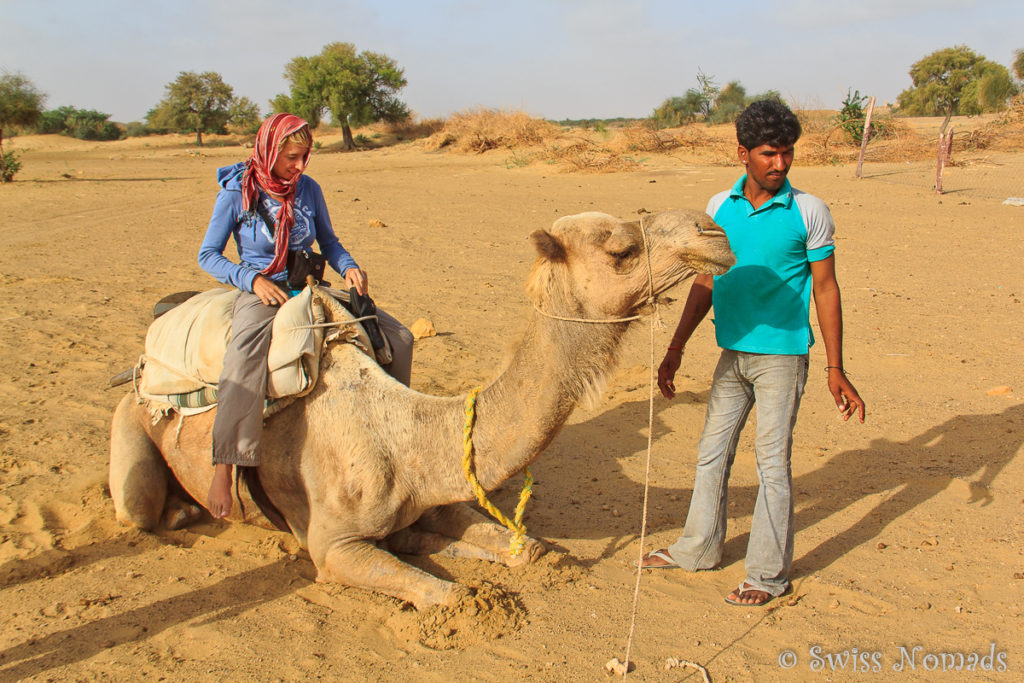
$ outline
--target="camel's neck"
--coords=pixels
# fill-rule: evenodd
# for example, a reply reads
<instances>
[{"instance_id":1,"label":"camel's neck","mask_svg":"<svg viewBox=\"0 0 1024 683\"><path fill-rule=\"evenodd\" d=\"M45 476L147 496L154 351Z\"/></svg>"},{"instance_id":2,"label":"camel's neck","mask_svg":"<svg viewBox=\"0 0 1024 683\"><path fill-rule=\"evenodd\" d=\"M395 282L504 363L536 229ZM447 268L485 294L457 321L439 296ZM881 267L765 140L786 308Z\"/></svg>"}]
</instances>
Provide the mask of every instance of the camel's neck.
<instances>
[{"instance_id":1,"label":"camel's neck","mask_svg":"<svg viewBox=\"0 0 1024 683\"><path fill-rule=\"evenodd\" d=\"M618 347L626 327L625 323L599 324L559 321L536 314L503 373L480 393L477 403L476 425L473 434L476 473L481 483L487 489L493 488L534 460L556 435L583 394L600 382L616 361Z\"/></svg>"}]
</instances>

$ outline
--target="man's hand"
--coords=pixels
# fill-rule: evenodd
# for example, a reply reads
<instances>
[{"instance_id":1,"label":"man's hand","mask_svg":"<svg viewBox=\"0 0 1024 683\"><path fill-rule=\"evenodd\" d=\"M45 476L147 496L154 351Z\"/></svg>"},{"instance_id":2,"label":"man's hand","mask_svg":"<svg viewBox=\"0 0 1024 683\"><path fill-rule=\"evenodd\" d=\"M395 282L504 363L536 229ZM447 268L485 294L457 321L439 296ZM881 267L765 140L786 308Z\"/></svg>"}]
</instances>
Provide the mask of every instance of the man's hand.
<instances>
[{"instance_id":1,"label":"man's hand","mask_svg":"<svg viewBox=\"0 0 1024 683\"><path fill-rule=\"evenodd\" d=\"M659 367L658 372L658 385L662 393L667 399L673 399L675 395L674 377L681 364L682 349L668 349Z\"/></svg>"},{"instance_id":2,"label":"man's hand","mask_svg":"<svg viewBox=\"0 0 1024 683\"><path fill-rule=\"evenodd\" d=\"M345 280L349 288L355 288L358 294L362 295L366 295L368 291L368 277L365 272L358 268L348 268L344 274Z\"/></svg>"},{"instance_id":3,"label":"man's hand","mask_svg":"<svg viewBox=\"0 0 1024 683\"><path fill-rule=\"evenodd\" d=\"M289 296L276 284L271 280L260 273L253 281L253 293L266 305L271 306L283 304L288 300Z\"/></svg>"},{"instance_id":4,"label":"man's hand","mask_svg":"<svg viewBox=\"0 0 1024 683\"><path fill-rule=\"evenodd\" d=\"M859 412L859 422L864 423L866 410L865 404L852 384L840 368L828 368L828 387L845 422L855 413Z\"/></svg>"}]
</instances>

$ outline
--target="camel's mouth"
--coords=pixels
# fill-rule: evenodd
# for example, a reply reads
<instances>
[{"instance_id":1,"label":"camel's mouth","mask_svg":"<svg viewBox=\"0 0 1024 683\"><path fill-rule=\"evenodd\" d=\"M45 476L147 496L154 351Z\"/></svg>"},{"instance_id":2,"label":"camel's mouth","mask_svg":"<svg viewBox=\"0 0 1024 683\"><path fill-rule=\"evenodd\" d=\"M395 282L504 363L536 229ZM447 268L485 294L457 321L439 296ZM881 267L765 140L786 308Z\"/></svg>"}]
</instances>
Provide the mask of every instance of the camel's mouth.
<instances>
[{"instance_id":1,"label":"camel's mouth","mask_svg":"<svg viewBox=\"0 0 1024 683\"><path fill-rule=\"evenodd\" d=\"M694 271L701 274L720 275L728 271L735 262L735 257L728 262L714 261L710 260L696 261L691 261L689 264Z\"/></svg>"},{"instance_id":2,"label":"camel's mouth","mask_svg":"<svg viewBox=\"0 0 1024 683\"><path fill-rule=\"evenodd\" d=\"M689 252L682 255L681 260L685 263L686 267L699 274L721 275L728 271L735 263L736 259L731 250L726 250L725 254L710 254Z\"/></svg>"}]
</instances>

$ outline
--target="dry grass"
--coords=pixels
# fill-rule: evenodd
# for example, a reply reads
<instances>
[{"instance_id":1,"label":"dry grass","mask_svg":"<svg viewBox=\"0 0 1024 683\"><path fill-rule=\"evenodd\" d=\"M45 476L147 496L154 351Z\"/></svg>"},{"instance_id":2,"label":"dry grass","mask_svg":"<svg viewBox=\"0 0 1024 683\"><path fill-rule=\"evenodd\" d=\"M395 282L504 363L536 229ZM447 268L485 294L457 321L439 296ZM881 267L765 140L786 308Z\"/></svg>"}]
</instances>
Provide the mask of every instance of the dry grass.
<instances>
[{"instance_id":1,"label":"dry grass","mask_svg":"<svg viewBox=\"0 0 1024 683\"><path fill-rule=\"evenodd\" d=\"M548 121L532 117L523 112L480 108L456 114L444 122L432 122L435 131L422 143L427 149L474 153L503 149L511 154L506 160L507 167L520 167L535 163L555 163L564 170L578 172L612 172L637 169L643 161L637 155L672 156L697 163L718 165L735 163L735 134L732 124L713 126L697 123L673 129L658 130L649 125L639 124L599 131L587 129L561 129ZM852 142L837 124L834 110L802 110L797 112L804 132L799 145L799 164L812 166L856 163L861 145ZM875 133L867 148L866 160L878 162L909 161L935 158L937 141L922 128L919 120L898 118L877 109L875 121L884 122L884 134ZM1005 115L969 129L958 131L954 139L954 153L975 152L988 149L1017 150L1024 148L1024 96L1018 96Z\"/></svg>"},{"instance_id":2,"label":"dry grass","mask_svg":"<svg viewBox=\"0 0 1024 683\"><path fill-rule=\"evenodd\" d=\"M409 140L429 137L442 129L445 124L445 120L441 118L432 118L430 119L412 119L399 123L377 123L370 126L369 130L388 136L393 136L400 140Z\"/></svg>"},{"instance_id":3,"label":"dry grass","mask_svg":"<svg viewBox=\"0 0 1024 683\"><path fill-rule=\"evenodd\" d=\"M634 152L666 153L681 146L681 141L669 131L658 130L648 125L632 125L621 129L609 146L617 152Z\"/></svg>"},{"instance_id":4,"label":"dry grass","mask_svg":"<svg viewBox=\"0 0 1024 683\"><path fill-rule=\"evenodd\" d=\"M549 149L549 158L563 164L568 170L588 172L609 172L629 170L639 167L639 162L631 157L611 150L593 141L581 138L566 144L554 144Z\"/></svg>"},{"instance_id":5,"label":"dry grass","mask_svg":"<svg viewBox=\"0 0 1024 683\"><path fill-rule=\"evenodd\" d=\"M446 121L441 129L425 140L426 149L436 150L446 148L456 151L481 153L493 149L514 149L518 147L541 145L557 136L560 129L546 120L534 118L523 112L480 108L454 114Z\"/></svg>"},{"instance_id":6,"label":"dry grass","mask_svg":"<svg viewBox=\"0 0 1024 683\"><path fill-rule=\"evenodd\" d=\"M998 118L986 124L979 132L978 140L970 141L976 144L985 144L980 149L990 148L1005 151L1018 151L1024 149L1024 93L1011 99L1009 108Z\"/></svg>"}]
</instances>

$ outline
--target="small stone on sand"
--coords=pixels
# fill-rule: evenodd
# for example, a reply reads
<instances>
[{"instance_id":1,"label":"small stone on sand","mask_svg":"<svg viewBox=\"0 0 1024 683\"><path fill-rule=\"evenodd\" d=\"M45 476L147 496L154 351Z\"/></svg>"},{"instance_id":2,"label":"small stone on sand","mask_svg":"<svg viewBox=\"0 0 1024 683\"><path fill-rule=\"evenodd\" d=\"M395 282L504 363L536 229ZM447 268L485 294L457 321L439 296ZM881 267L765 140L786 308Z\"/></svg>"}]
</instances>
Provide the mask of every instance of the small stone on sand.
<instances>
[{"instance_id":1,"label":"small stone on sand","mask_svg":"<svg viewBox=\"0 0 1024 683\"><path fill-rule=\"evenodd\" d=\"M437 334L433 324L429 319L421 318L415 321L409 328L415 339L419 339L423 338L436 336Z\"/></svg>"}]
</instances>

